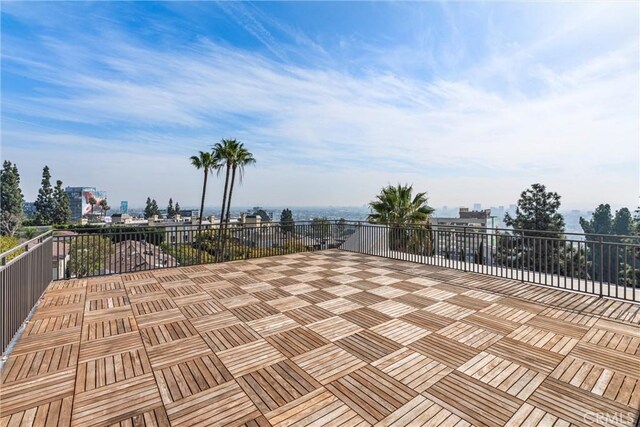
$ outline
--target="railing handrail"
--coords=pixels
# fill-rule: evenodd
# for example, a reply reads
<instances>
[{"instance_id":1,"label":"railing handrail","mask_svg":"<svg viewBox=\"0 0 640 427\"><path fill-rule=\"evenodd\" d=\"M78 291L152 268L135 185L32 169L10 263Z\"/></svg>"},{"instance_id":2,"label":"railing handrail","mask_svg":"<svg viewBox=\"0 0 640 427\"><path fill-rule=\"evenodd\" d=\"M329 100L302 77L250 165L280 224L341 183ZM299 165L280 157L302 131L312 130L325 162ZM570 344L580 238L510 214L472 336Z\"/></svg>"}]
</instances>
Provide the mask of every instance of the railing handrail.
<instances>
[{"instance_id":1,"label":"railing handrail","mask_svg":"<svg viewBox=\"0 0 640 427\"><path fill-rule=\"evenodd\" d=\"M468 225L461 225L436 224L430 223L429 225L434 228L473 230L481 230L495 232L502 232L512 234L522 234L528 237L545 237L544 235L578 236L588 240L591 238L616 239L631 239L640 241L640 236L636 235L626 235L591 233L586 233L559 231L492 227L487 227ZM181 223L160 224L111 224L98 227L82 227L76 228L54 229L54 233L66 231L80 233L84 232L101 231L112 229L118 231L122 229L131 230L138 228L157 228L160 230L171 227L179 227L187 229L196 229L201 228L216 229L220 228L221 223L199 225L190 223ZM259 224L240 224L231 222L227 225L233 226L233 229L242 228L248 228L246 229L278 226L282 225L280 221L272 221ZM363 225L389 227L396 224L381 224L360 220L345 220L344 225ZM294 225L314 225L313 220L293 220ZM423 226L422 224L397 224L399 226L407 228L419 228ZM327 223L340 223L341 220L327 219ZM529 234L538 234L538 236Z\"/></svg>"},{"instance_id":2,"label":"railing handrail","mask_svg":"<svg viewBox=\"0 0 640 427\"><path fill-rule=\"evenodd\" d=\"M0 254L0 267L4 267L13 261L18 258L15 258L7 262L6 258L17 251L25 248L22 253L29 251L29 246L34 242L38 244L42 243L46 238L53 236L53 230L49 230L27 241L23 242L16 246Z\"/></svg>"}]
</instances>

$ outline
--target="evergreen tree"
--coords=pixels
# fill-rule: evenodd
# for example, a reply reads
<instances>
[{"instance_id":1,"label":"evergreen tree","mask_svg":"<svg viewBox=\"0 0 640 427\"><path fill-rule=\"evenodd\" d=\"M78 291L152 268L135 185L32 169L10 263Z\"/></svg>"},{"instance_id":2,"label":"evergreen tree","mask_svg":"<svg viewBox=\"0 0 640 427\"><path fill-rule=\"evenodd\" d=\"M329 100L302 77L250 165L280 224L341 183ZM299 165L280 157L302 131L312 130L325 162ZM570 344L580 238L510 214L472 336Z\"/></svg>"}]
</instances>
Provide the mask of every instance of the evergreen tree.
<instances>
[{"instance_id":1,"label":"evergreen tree","mask_svg":"<svg viewBox=\"0 0 640 427\"><path fill-rule=\"evenodd\" d=\"M3 164L3 168L0 172L0 186L1 190L0 207L0 234L13 236L19 228L23 219L23 195L19 185L20 181L17 165L13 164L9 161L5 160Z\"/></svg>"},{"instance_id":2,"label":"evergreen tree","mask_svg":"<svg viewBox=\"0 0 640 427\"><path fill-rule=\"evenodd\" d=\"M53 193L53 189L50 181L51 177L49 167L46 165L43 169L41 188L39 189L37 198L35 202L35 223L39 225L50 225L54 222L53 215L54 207L55 203Z\"/></svg>"},{"instance_id":3,"label":"evergreen tree","mask_svg":"<svg viewBox=\"0 0 640 427\"><path fill-rule=\"evenodd\" d=\"M167 208L167 217L170 218L174 218L176 213L175 212L175 211L172 198L170 198L169 201Z\"/></svg>"},{"instance_id":4,"label":"evergreen tree","mask_svg":"<svg viewBox=\"0 0 640 427\"><path fill-rule=\"evenodd\" d=\"M565 225L563 216L558 211L561 204L559 193L551 192L547 192L545 186L541 184L533 184L531 188L522 192L516 209L515 218L508 213L504 216L504 221L507 226L522 230L528 230L523 233L526 236L540 236L559 238L564 230ZM530 231L545 231L545 233L536 233Z\"/></svg>"},{"instance_id":5,"label":"evergreen tree","mask_svg":"<svg viewBox=\"0 0 640 427\"><path fill-rule=\"evenodd\" d=\"M152 216L157 214L158 218L162 218L162 216L160 212L160 210L157 203L155 199L153 199L151 203Z\"/></svg>"},{"instance_id":6,"label":"evergreen tree","mask_svg":"<svg viewBox=\"0 0 640 427\"><path fill-rule=\"evenodd\" d=\"M617 211L613 220L612 227L612 234L619 235L627 236L633 234L633 221L631 213L628 208L624 207Z\"/></svg>"},{"instance_id":7,"label":"evergreen tree","mask_svg":"<svg viewBox=\"0 0 640 427\"><path fill-rule=\"evenodd\" d=\"M56 181L56 186L54 190L54 194L53 223L60 225L68 224L71 220L71 211L68 196L62 187L62 183L61 179Z\"/></svg>"},{"instance_id":8,"label":"evergreen tree","mask_svg":"<svg viewBox=\"0 0 640 427\"><path fill-rule=\"evenodd\" d=\"M145 219L149 219L153 214L152 207L152 202L150 197L147 197L146 203L144 211L144 217Z\"/></svg>"},{"instance_id":9,"label":"evergreen tree","mask_svg":"<svg viewBox=\"0 0 640 427\"><path fill-rule=\"evenodd\" d=\"M612 215L610 204L600 204L593 213L591 220L580 217L580 224L584 232L589 252L588 257L590 261L590 275L593 279L611 283L624 280L625 275L624 271L632 268L633 263L639 263L631 255L627 257L625 253L620 251L617 244L626 242L624 238L609 236L606 235L616 235L627 236L633 234L633 220L629 208L622 208Z\"/></svg>"},{"instance_id":10,"label":"evergreen tree","mask_svg":"<svg viewBox=\"0 0 640 427\"><path fill-rule=\"evenodd\" d=\"M293 215L290 209L286 208L281 212L280 221L281 228L283 232L293 233L295 227L295 223L293 219Z\"/></svg>"},{"instance_id":11,"label":"evergreen tree","mask_svg":"<svg viewBox=\"0 0 640 427\"><path fill-rule=\"evenodd\" d=\"M529 188L522 192L516 208L515 218L508 213L504 217L505 224L517 230L512 233L498 236L496 243L496 259L503 265L513 268L524 267L547 274L560 273L560 259L567 255L565 244L562 240L565 225L563 216L558 212L560 205L560 195L554 192L548 192L543 184L534 184ZM580 255L572 254L571 259L577 259Z\"/></svg>"},{"instance_id":12,"label":"evergreen tree","mask_svg":"<svg viewBox=\"0 0 640 427\"><path fill-rule=\"evenodd\" d=\"M178 202L176 202L174 212L174 216L181 215L181 213L180 206Z\"/></svg>"},{"instance_id":13,"label":"evergreen tree","mask_svg":"<svg viewBox=\"0 0 640 427\"><path fill-rule=\"evenodd\" d=\"M613 217L611 212L611 208L609 204L600 204L595 210L590 221L580 216L580 224L585 234L611 234L611 232L613 221Z\"/></svg>"}]
</instances>

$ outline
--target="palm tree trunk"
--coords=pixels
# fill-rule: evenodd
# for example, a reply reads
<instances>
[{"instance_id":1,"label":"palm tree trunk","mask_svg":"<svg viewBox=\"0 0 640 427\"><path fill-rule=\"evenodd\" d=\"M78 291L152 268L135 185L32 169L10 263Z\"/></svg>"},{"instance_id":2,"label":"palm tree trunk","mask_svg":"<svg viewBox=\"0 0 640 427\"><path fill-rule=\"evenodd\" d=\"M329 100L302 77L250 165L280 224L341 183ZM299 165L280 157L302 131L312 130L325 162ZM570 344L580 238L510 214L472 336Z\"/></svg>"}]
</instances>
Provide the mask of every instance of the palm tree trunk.
<instances>
[{"instance_id":1,"label":"palm tree trunk","mask_svg":"<svg viewBox=\"0 0 640 427\"><path fill-rule=\"evenodd\" d=\"M209 170L205 169L204 174L203 187L201 201L199 216L199 228L201 228L203 217L203 212L205 199L207 182L208 176L208 171Z\"/></svg>"},{"instance_id":2,"label":"palm tree trunk","mask_svg":"<svg viewBox=\"0 0 640 427\"><path fill-rule=\"evenodd\" d=\"M222 206L220 215L220 219L218 231L218 254L216 254L216 258L220 261L222 260L220 253L222 250L222 241L223 222L226 205L228 188L230 171L230 165L227 161L227 167L226 171L225 184L224 188Z\"/></svg>"},{"instance_id":3,"label":"palm tree trunk","mask_svg":"<svg viewBox=\"0 0 640 427\"><path fill-rule=\"evenodd\" d=\"M231 185L230 183L229 192L227 203L227 206L225 226L225 236L226 234L226 230L228 226L230 219L230 207L231 203L234 184L236 172L236 166L234 166L232 170ZM223 240L221 252L221 253L224 258L224 253L226 240Z\"/></svg>"}]
</instances>

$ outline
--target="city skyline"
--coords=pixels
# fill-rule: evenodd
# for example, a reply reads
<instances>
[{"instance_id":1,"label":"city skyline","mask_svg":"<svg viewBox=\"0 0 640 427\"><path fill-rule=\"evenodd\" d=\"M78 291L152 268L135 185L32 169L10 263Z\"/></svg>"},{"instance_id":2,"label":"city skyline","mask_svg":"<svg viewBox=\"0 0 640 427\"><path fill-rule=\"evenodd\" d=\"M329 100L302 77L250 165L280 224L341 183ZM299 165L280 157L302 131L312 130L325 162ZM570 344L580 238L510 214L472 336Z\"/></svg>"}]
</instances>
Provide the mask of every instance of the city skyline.
<instances>
[{"instance_id":1,"label":"city skyline","mask_svg":"<svg viewBox=\"0 0 640 427\"><path fill-rule=\"evenodd\" d=\"M134 208L150 196L163 205L170 196L185 206L199 203L201 174L189 165L188 157L227 136L242 139L258 160L234 195L234 205L361 206L373 199L383 185L410 182L417 191L427 191L432 206L470 206L479 200L485 207L514 204L523 190L538 181L562 195L563 209L593 210L600 202L634 210L638 203L639 161L638 6L637 2L540 4L390 3L4 3L2 13L2 157L19 165L25 200L35 200L44 164L67 186L93 186L107 190L112 206L127 199ZM207 205L219 203L222 180L211 180Z\"/></svg>"}]
</instances>

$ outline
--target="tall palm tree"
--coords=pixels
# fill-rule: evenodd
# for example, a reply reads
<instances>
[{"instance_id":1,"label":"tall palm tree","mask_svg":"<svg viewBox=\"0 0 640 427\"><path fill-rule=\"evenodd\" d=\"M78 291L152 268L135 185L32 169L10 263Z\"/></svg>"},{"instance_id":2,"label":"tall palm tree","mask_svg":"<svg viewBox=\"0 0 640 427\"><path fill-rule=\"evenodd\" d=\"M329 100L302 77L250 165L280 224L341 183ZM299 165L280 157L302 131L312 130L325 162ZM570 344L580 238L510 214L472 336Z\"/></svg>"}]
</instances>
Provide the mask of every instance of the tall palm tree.
<instances>
[{"instance_id":1,"label":"tall palm tree","mask_svg":"<svg viewBox=\"0 0 640 427\"><path fill-rule=\"evenodd\" d=\"M220 216L220 227L222 227L225 212L230 175L232 164L232 160L239 144L237 140L233 139L222 139L220 143L217 143L212 147L213 151L213 156L219 165L218 169L218 175L222 173L222 169L226 168L225 184L223 193L222 206Z\"/></svg>"},{"instance_id":2,"label":"tall palm tree","mask_svg":"<svg viewBox=\"0 0 640 427\"><path fill-rule=\"evenodd\" d=\"M245 166L256 164L256 161L252 153L247 150L242 143L239 143L232 159L231 171L231 181L229 189L226 217L227 225L230 220L230 209L236 174L238 171L239 182L241 182L244 175L244 170Z\"/></svg>"},{"instance_id":3,"label":"tall palm tree","mask_svg":"<svg viewBox=\"0 0 640 427\"><path fill-rule=\"evenodd\" d=\"M425 224L429 222L430 216L435 210L427 205L427 201L426 192L418 193L412 198L413 187L410 185L402 185L398 184L397 186L390 185L382 189L380 193L375 200L369 203L369 206L373 212L369 214L367 220L372 223L378 224L397 225L414 225Z\"/></svg>"},{"instance_id":4,"label":"tall palm tree","mask_svg":"<svg viewBox=\"0 0 640 427\"><path fill-rule=\"evenodd\" d=\"M412 185L390 185L382 189L376 200L369 203L372 213L368 215L368 221L375 224L384 224L389 226L389 248L393 250L421 254L430 254L432 249L430 228L430 216L435 209L428 207L426 193L417 193L414 197Z\"/></svg>"},{"instance_id":5,"label":"tall palm tree","mask_svg":"<svg viewBox=\"0 0 640 427\"><path fill-rule=\"evenodd\" d=\"M203 185L200 209L199 220L199 226L203 225L202 224L203 214L207 183L209 172L219 167L217 160L211 152L207 152L199 151L199 155L190 157L191 163L198 170L202 169L204 174Z\"/></svg>"}]
</instances>

